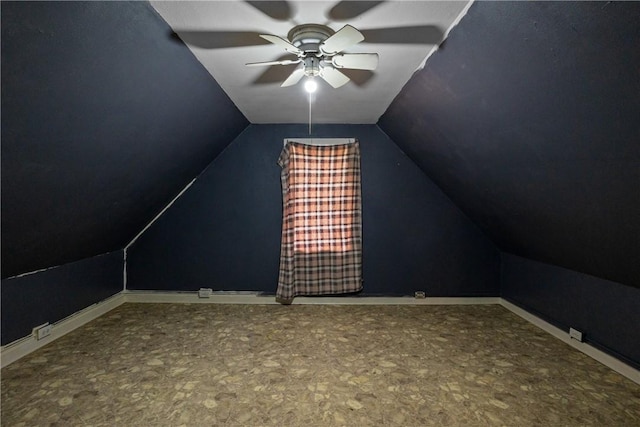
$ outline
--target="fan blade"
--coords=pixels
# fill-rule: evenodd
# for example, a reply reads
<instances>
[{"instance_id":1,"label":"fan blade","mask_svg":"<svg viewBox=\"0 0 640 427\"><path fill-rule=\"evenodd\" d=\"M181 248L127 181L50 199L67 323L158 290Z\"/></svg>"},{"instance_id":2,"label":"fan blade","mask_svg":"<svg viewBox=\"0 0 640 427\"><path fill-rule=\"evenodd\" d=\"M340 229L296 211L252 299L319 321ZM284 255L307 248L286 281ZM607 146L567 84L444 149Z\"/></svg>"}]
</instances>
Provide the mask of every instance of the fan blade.
<instances>
[{"instance_id":1,"label":"fan blade","mask_svg":"<svg viewBox=\"0 0 640 427\"><path fill-rule=\"evenodd\" d=\"M378 63L378 54L374 53L363 53L359 54L341 54L333 56L331 59L333 65L338 68L342 68L366 70L376 70Z\"/></svg>"},{"instance_id":2,"label":"fan blade","mask_svg":"<svg viewBox=\"0 0 640 427\"><path fill-rule=\"evenodd\" d=\"M296 69L295 69L291 75L281 84L281 87L286 87L291 86L296 84L301 80L304 75L305 70L304 67L300 67Z\"/></svg>"},{"instance_id":3,"label":"fan blade","mask_svg":"<svg viewBox=\"0 0 640 427\"><path fill-rule=\"evenodd\" d=\"M396 27L371 29L362 31L366 43L395 44L438 44L443 40L444 32L439 27L432 25L426 25L424 26Z\"/></svg>"},{"instance_id":4,"label":"fan blade","mask_svg":"<svg viewBox=\"0 0 640 427\"><path fill-rule=\"evenodd\" d=\"M269 1L265 0L255 1L249 1L247 0L246 3L273 19L281 21L287 21L293 17L293 13L290 6L287 1Z\"/></svg>"},{"instance_id":5,"label":"fan blade","mask_svg":"<svg viewBox=\"0 0 640 427\"><path fill-rule=\"evenodd\" d=\"M363 0L357 1L343 0L330 9L328 14L329 18L334 21L344 21L353 19L357 17L384 2L385 1L367 1Z\"/></svg>"},{"instance_id":6,"label":"fan blade","mask_svg":"<svg viewBox=\"0 0 640 427\"><path fill-rule=\"evenodd\" d=\"M251 83L254 85L270 85L277 84L278 86L298 67L297 63L293 65L281 66L280 65L264 67L262 69L263 72ZM277 58L274 59L277 61L282 61L291 59L290 54L285 52L284 54Z\"/></svg>"},{"instance_id":7,"label":"fan blade","mask_svg":"<svg viewBox=\"0 0 640 427\"><path fill-rule=\"evenodd\" d=\"M260 37L270 42L283 48L287 51L298 55L304 52L293 45L287 40L281 37L273 35L260 35Z\"/></svg>"},{"instance_id":8,"label":"fan blade","mask_svg":"<svg viewBox=\"0 0 640 427\"><path fill-rule=\"evenodd\" d=\"M274 66L270 67L266 67L263 73L250 83L253 85L272 85L277 84L279 87L285 79L286 80L296 67L294 66Z\"/></svg>"},{"instance_id":9,"label":"fan blade","mask_svg":"<svg viewBox=\"0 0 640 427\"><path fill-rule=\"evenodd\" d=\"M301 61L302 60L299 59L295 60L290 60L270 61L264 62L246 63L245 65L250 67L257 66L261 66L282 65L290 65L295 64L301 62Z\"/></svg>"},{"instance_id":10,"label":"fan blade","mask_svg":"<svg viewBox=\"0 0 640 427\"><path fill-rule=\"evenodd\" d=\"M341 72L330 66L325 66L320 73L320 77L321 77L334 88L338 88L349 82L349 78Z\"/></svg>"},{"instance_id":11,"label":"fan blade","mask_svg":"<svg viewBox=\"0 0 640 427\"><path fill-rule=\"evenodd\" d=\"M345 26L323 42L320 46L321 51L326 54L335 54L364 40L364 36L356 29L349 25L345 25Z\"/></svg>"}]
</instances>

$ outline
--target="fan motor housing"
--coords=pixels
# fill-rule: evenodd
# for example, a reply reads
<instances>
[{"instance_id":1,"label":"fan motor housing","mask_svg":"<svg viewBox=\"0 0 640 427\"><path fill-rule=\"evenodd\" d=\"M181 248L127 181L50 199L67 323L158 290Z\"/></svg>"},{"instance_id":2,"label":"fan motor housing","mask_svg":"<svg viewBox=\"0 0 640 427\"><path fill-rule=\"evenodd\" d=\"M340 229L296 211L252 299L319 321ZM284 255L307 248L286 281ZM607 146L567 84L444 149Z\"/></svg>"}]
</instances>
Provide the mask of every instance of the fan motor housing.
<instances>
[{"instance_id":1,"label":"fan motor housing","mask_svg":"<svg viewBox=\"0 0 640 427\"><path fill-rule=\"evenodd\" d=\"M324 25L316 24L304 24L295 27L289 31L288 38L294 46L305 52L319 52L319 45L336 32Z\"/></svg>"}]
</instances>

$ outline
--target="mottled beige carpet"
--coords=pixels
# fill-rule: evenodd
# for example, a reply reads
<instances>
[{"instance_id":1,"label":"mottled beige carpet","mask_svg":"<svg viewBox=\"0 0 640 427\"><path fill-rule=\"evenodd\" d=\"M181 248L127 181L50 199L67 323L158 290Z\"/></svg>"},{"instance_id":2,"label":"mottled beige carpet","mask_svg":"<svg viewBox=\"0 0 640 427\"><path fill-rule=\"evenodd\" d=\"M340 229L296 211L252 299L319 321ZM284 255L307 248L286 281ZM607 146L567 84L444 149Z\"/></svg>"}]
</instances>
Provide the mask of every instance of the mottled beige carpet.
<instances>
[{"instance_id":1,"label":"mottled beige carpet","mask_svg":"<svg viewBox=\"0 0 640 427\"><path fill-rule=\"evenodd\" d=\"M2 426L263 426L418 426L441 425L479 426L490 425L523 426L640 426L640 386L628 380L498 306L338 306L304 305L280 306L194 304L126 304L1 370Z\"/></svg>"}]
</instances>

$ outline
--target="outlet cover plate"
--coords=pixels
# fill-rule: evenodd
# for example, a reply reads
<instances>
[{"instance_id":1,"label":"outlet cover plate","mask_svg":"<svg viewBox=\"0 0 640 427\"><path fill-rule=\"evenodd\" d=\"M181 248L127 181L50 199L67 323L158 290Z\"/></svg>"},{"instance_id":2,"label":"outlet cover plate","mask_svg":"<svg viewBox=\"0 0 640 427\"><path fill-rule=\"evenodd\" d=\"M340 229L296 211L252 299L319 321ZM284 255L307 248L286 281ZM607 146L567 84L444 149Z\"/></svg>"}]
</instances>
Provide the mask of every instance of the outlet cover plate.
<instances>
[{"instance_id":1,"label":"outlet cover plate","mask_svg":"<svg viewBox=\"0 0 640 427\"><path fill-rule=\"evenodd\" d=\"M37 340L41 340L51 334L52 327L53 326L48 323L42 325L37 327L33 330Z\"/></svg>"},{"instance_id":2,"label":"outlet cover plate","mask_svg":"<svg viewBox=\"0 0 640 427\"><path fill-rule=\"evenodd\" d=\"M569 333L571 339L574 339L580 342L584 341L583 340L583 336L582 332L577 330L573 328L570 328Z\"/></svg>"},{"instance_id":3,"label":"outlet cover plate","mask_svg":"<svg viewBox=\"0 0 640 427\"><path fill-rule=\"evenodd\" d=\"M213 292L214 291L210 288L200 288L198 292L198 297L201 298L210 298Z\"/></svg>"}]
</instances>

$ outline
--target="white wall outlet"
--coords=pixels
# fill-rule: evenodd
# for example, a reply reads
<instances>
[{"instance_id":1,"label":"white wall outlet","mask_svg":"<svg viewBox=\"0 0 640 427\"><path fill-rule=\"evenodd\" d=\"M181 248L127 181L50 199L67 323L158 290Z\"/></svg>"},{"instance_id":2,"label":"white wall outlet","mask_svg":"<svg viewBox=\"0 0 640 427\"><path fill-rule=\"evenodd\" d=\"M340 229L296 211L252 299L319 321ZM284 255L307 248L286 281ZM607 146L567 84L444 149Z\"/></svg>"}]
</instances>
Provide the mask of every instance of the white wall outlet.
<instances>
[{"instance_id":1,"label":"white wall outlet","mask_svg":"<svg viewBox=\"0 0 640 427\"><path fill-rule=\"evenodd\" d=\"M198 297L201 298L210 298L213 292L214 291L210 288L200 288L198 292Z\"/></svg>"},{"instance_id":2,"label":"white wall outlet","mask_svg":"<svg viewBox=\"0 0 640 427\"><path fill-rule=\"evenodd\" d=\"M415 291L414 296L417 299L422 299L426 298L426 293L423 291Z\"/></svg>"},{"instance_id":3,"label":"white wall outlet","mask_svg":"<svg viewBox=\"0 0 640 427\"><path fill-rule=\"evenodd\" d=\"M572 328L570 328L569 331L569 335L571 339L574 339L580 342L584 341L583 340L583 336L582 332Z\"/></svg>"},{"instance_id":4,"label":"white wall outlet","mask_svg":"<svg viewBox=\"0 0 640 427\"><path fill-rule=\"evenodd\" d=\"M33 333L37 340L40 340L50 335L51 333L52 327L53 326L48 323L38 326L33 329Z\"/></svg>"}]
</instances>

